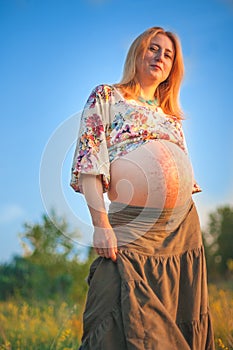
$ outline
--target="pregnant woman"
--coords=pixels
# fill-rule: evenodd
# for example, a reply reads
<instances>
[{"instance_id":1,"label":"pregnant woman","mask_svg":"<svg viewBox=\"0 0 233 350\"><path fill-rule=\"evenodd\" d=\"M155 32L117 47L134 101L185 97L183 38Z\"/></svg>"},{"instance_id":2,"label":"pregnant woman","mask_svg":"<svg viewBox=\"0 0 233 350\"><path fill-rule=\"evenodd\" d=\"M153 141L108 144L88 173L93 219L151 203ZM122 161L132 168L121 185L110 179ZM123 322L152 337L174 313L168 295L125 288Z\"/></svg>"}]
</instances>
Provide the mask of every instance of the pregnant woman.
<instances>
[{"instance_id":1,"label":"pregnant woman","mask_svg":"<svg viewBox=\"0 0 233 350\"><path fill-rule=\"evenodd\" d=\"M89 288L83 320L84 326L81 350L214 350L213 333L209 311L205 259L198 215L191 194L201 191L194 178L192 168L187 151L182 126L182 115L178 102L179 91L183 75L183 64L181 48L177 36L159 27L154 27L145 31L132 43L126 59L123 77L120 83L112 85L99 85L92 92L83 110L72 170L72 178L71 185L75 191L83 193L86 199L92 219L94 228L93 244L99 257L92 263L88 280ZM103 196L104 191L108 196L110 204L107 214Z\"/></svg>"}]
</instances>

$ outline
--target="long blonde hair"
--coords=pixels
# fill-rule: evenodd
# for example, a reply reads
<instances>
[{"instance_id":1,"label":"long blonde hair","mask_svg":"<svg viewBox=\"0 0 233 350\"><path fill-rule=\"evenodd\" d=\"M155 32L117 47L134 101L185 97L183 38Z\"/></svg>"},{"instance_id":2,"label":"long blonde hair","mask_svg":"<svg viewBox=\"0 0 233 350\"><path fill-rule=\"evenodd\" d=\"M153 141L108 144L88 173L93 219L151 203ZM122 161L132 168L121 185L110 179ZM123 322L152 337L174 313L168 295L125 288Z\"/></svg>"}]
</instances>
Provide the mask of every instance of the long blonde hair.
<instances>
[{"instance_id":1,"label":"long blonde hair","mask_svg":"<svg viewBox=\"0 0 233 350\"><path fill-rule=\"evenodd\" d=\"M175 53L171 71L167 79L159 85L155 93L155 96L158 100L161 107L165 113L177 116L180 120L183 114L179 102L179 98L180 88L184 73L184 67L181 47L179 39L174 33L167 31L160 27L152 27L145 31L134 40L129 49L124 66L123 76L120 82L114 85L121 89L125 97L137 98L140 93L140 87L137 79L136 64L139 55L145 56L144 55L152 38L159 34L166 35L173 43Z\"/></svg>"}]
</instances>

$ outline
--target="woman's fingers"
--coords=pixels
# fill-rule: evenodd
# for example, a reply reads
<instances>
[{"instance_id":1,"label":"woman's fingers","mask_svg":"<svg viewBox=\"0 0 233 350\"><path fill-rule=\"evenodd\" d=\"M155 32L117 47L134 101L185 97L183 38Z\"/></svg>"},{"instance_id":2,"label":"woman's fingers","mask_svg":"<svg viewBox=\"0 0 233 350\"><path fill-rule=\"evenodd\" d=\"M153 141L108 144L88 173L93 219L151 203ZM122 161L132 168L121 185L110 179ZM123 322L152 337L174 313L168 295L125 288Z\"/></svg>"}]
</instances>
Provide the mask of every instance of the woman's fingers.
<instances>
[{"instance_id":1,"label":"woman's fingers","mask_svg":"<svg viewBox=\"0 0 233 350\"><path fill-rule=\"evenodd\" d=\"M105 249L99 248L95 248L95 250L97 254L103 256L101 255L105 255L104 250Z\"/></svg>"},{"instance_id":2,"label":"woman's fingers","mask_svg":"<svg viewBox=\"0 0 233 350\"><path fill-rule=\"evenodd\" d=\"M117 248L115 247L111 247L107 248L97 248L95 249L97 253L99 256L107 258L111 258L112 261L116 261L117 257Z\"/></svg>"},{"instance_id":3,"label":"woman's fingers","mask_svg":"<svg viewBox=\"0 0 233 350\"><path fill-rule=\"evenodd\" d=\"M108 259L110 258L111 260L116 261L116 257L117 258L115 249L111 248L106 248L104 249L99 251L99 255Z\"/></svg>"},{"instance_id":4,"label":"woman's fingers","mask_svg":"<svg viewBox=\"0 0 233 350\"><path fill-rule=\"evenodd\" d=\"M115 247L110 247L112 248L108 248L109 259L110 257L112 261L116 261L117 259L117 248Z\"/></svg>"}]
</instances>

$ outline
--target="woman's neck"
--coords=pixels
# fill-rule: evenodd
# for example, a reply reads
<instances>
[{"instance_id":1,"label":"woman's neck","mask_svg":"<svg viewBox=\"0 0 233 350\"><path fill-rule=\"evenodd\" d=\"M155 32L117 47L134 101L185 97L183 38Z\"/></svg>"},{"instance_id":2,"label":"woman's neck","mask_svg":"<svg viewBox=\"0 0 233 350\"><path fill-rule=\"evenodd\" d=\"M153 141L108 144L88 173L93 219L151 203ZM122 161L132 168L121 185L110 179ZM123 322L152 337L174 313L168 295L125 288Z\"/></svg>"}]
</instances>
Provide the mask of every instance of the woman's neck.
<instances>
[{"instance_id":1,"label":"woman's neck","mask_svg":"<svg viewBox=\"0 0 233 350\"><path fill-rule=\"evenodd\" d=\"M155 97L155 92L157 88L157 84L153 85L148 85L139 83L140 87L140 96L146 100L153 100Z\"/></svg>"}]
</instances>

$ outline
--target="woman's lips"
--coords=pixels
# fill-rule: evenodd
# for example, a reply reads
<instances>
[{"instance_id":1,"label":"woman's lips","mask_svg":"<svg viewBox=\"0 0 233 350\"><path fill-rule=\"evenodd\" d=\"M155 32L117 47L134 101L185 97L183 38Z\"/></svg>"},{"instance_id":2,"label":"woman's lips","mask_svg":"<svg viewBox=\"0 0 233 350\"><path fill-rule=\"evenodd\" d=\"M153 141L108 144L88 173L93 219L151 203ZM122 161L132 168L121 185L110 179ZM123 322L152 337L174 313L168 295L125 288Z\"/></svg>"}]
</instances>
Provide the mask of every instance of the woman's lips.
<instances>
[{"instance_id":1,"label":"woman's lips","mask_svg":"<svg viewBox=\"0 0 233 350\"><path fill-rule=\"evenodd\" d=\"M160 66L156 64L152 64L151 67L154 69L160 69L162 72L162 70L161 66Z\"/></svg>"}]
</instances>

